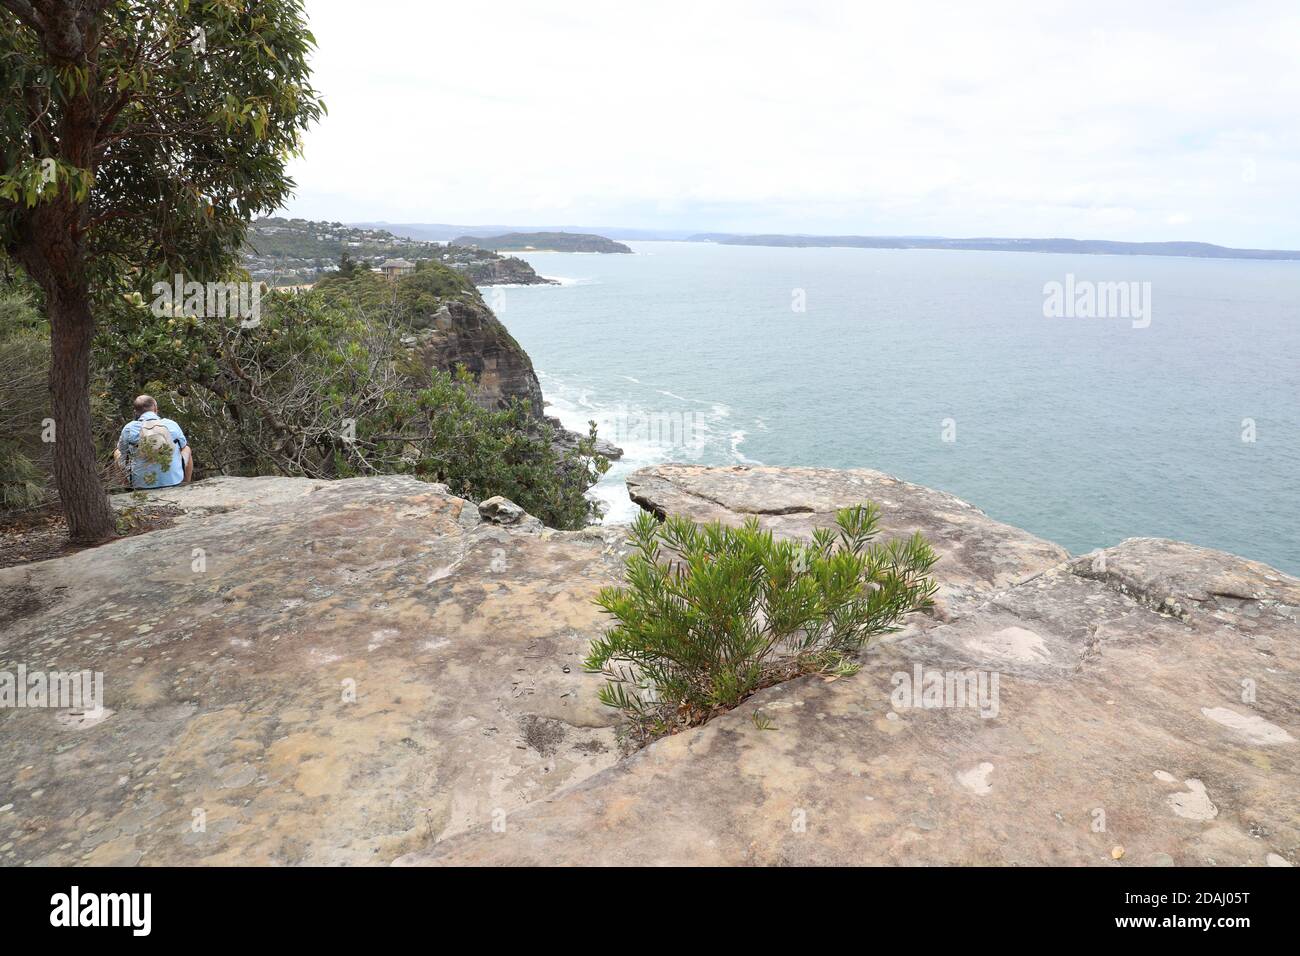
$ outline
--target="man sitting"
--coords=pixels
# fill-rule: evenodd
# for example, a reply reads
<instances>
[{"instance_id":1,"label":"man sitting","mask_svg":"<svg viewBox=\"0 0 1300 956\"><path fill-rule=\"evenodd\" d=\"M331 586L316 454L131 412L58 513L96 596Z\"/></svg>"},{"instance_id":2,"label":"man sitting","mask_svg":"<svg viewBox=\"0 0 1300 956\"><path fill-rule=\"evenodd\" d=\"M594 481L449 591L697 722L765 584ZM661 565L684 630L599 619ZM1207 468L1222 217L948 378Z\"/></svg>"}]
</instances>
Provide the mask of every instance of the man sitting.
<instances>
[{"instance_id":1,"label":"man sitting","mask_svg":"<svg viewBox=\"0 0 1300 956\"><path fill-rule=\"evenodd\" d=\"M141 395L134 400L135 420L124 426L113 457L124 472L131 488L137 490L165 488L190 482L192 474L192 454L186 438L178 424L174 420L159 418L157 401L149 395Z\"/></svg>"}]
</instances>

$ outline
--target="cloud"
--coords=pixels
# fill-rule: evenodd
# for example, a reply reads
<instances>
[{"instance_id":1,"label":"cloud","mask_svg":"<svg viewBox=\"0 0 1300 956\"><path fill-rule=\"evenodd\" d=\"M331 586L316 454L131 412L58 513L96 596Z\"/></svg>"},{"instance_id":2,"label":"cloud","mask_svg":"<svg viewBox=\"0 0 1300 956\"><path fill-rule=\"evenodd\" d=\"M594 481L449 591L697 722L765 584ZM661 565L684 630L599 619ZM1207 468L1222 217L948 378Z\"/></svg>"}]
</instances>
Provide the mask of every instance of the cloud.
<instances>
[{"instance_id":1,"label":"cloud","mask_svg":"<svg viewBox=\"0 0 1300 956\"><path fill-rule=\"evenodd\" d=\"M316 78L331 113L309 136L292 213L321 218L536 224L580 223L712 230L1042 235L1144 239L1195 238L1241 245L1300 246L1300 138L1293 121L1300 83L1294 48L1300 17L1288 3L1012 3L708 2L437 4L375 0L364 12L341 0L308 0L317 41Z\"/></svg>"}]
</instances>

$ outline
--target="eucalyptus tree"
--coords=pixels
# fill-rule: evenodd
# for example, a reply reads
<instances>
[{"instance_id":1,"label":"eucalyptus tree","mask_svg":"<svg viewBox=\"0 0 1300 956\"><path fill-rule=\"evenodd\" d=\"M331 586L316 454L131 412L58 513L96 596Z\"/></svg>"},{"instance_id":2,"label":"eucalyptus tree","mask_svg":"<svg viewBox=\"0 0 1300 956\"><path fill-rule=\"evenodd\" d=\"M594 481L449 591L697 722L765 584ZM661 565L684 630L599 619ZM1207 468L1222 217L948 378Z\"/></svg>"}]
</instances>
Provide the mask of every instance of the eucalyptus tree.
<instances>
[{"instance_id":1,"label":"eucalyptus tree","mask_svg":"<svg viewBox=\"0 0 1300 956\"><path fill-rule=\"evenodd\" d=\"M107 304L179 274L197 283L230 277L251 218L279 207L294 187L286 168L308 126L322 115L324 106L310 83L309 56L315 44L299 0L0 0L0 246L38 285L49 321L52 351L49 381L54 432L54 477L73 540L92 543L110 536L116 526L99 477L89 405L90 352L97 318L107 314Z\"/></svg>"}]
</instances>

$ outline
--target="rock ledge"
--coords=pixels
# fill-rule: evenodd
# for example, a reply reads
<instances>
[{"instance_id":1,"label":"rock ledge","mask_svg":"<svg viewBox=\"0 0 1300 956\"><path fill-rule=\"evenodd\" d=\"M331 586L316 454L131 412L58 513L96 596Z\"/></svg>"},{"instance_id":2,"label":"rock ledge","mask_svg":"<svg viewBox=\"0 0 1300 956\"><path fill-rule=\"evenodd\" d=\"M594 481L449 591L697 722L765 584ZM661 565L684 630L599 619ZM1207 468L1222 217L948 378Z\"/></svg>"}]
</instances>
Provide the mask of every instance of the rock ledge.
<instances>
[{"instance_id":1,"label":"rock ledge","mask_svg":"<svg viewBox=\"0 0 1300 956\"><path fill-rule=\"evenodd\" d=\"M580 669L590 640L606 626L591 598L621 576L622 530L550 531L503 499L477 506L414 479L218 479L150 495L185 509L174 526L61 558L0 571L0 669L95 670L104 674L107 711L95 720L52 708L0 708L0 808L0 864L484 863L1288 865L1300 858L1295 796L1300 789L1300 581L1259 563L1180 543L1137 538L1082 557L990 518L962 500L870 471L666 466L636 473L628 486L645 508L705 520L758 520L779 535L805 536L848 504L877 501L885 536L923 531L939 550L940 607L865 652L862 672L848 680L801 679L761 692L732 713L621 759L615 715L595 701L600 679ZM943 695L961 685L972 693L961 705Z\"/></svg>"}]
</instances>

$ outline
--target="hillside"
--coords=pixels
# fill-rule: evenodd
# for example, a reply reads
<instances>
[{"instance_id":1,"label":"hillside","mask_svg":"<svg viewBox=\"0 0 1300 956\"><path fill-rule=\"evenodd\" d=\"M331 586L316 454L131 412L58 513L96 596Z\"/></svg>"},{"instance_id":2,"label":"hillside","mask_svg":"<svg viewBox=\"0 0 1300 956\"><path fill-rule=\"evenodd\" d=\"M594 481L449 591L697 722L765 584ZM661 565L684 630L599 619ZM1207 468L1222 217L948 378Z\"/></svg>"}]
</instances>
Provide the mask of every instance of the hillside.
<instances>
[{"instance_id":1,"label":"hillside","mask_svg":"<svg viewBox=\"0 0 1300 956\"><path fill-rule=\"evenodd\" d=\"M258 220L252 224L244 252L244 262L252 278L276 286L309 284L335 271L344 252L367 268L373 268L388 259L402 258L412 262L438 261L462 273L477 286L512 284L548 284L552 281L541 277L524 260L499 255L489 250L399 237L384 229L348 226L341 223L272 217Z\"/></svg>"},{"instance_id":2,"label":"hillside","mask_svg":"<svg viewBox=\"0 0 1300 956\"><path fill-rule=\"evenodd\" d=\"M352 223L357 227L387 229L396 235L425 240L450 241L459 237L481 238L517 233L563 233L595 235L622 241L685 241L698 230L682 229L633 228L609 225L557 224L500 224L400 223L381 221Z\"/></svg>"}]
</instances>

